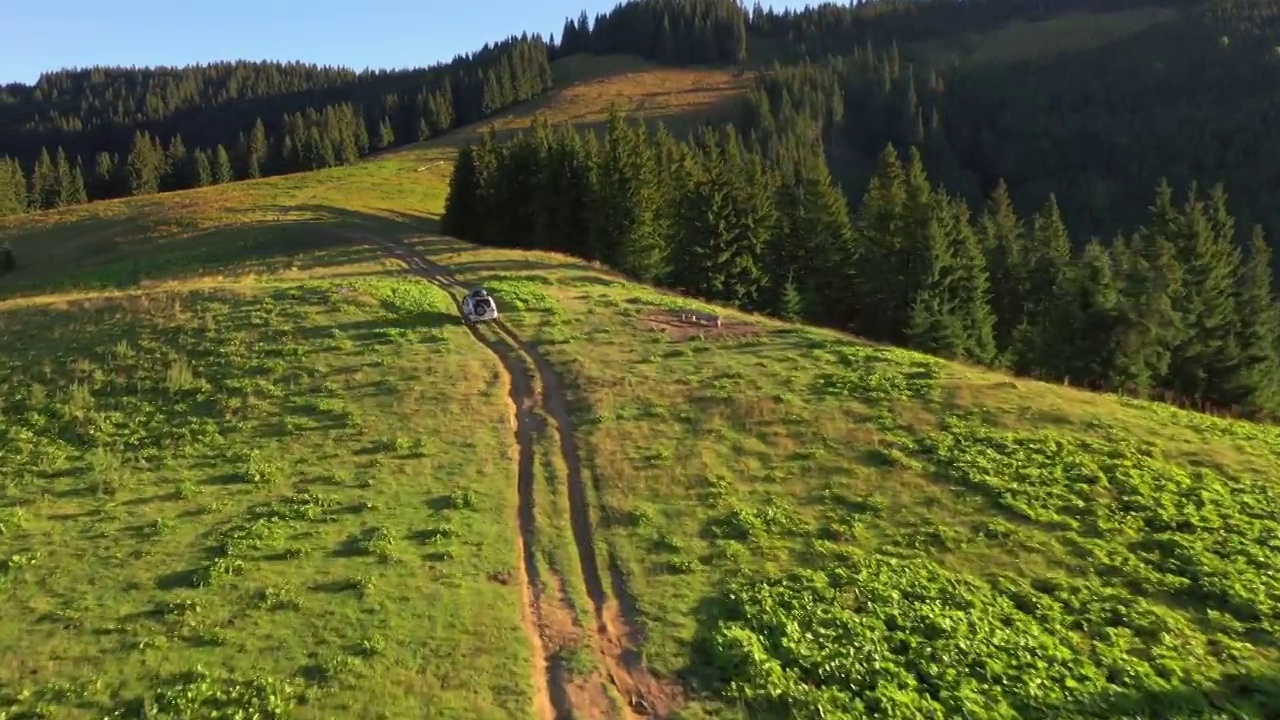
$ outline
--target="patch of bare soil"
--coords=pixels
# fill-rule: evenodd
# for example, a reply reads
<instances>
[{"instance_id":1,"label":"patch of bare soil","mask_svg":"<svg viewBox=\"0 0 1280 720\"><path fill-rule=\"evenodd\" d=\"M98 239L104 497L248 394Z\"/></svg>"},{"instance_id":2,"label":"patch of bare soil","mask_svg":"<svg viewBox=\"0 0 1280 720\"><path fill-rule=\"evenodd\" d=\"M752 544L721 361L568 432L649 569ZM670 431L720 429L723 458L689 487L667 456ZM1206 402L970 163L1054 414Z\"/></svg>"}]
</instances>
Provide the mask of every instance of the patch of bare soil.
<instances>
[{"instance_id":1,"label":"patch of bare soil","mask_svg":"<svg viewBox=\"0 0 1280 720\"><path fill-rule=\"evenodd\" d=\"M696 338L707 339L722 339L748 337L761 333L763 329L750 323L721 316L687 311L657 310L645 315L640 321L648 328L665 332L671 340L684 341Z\"/></svg>"}]
</instances>

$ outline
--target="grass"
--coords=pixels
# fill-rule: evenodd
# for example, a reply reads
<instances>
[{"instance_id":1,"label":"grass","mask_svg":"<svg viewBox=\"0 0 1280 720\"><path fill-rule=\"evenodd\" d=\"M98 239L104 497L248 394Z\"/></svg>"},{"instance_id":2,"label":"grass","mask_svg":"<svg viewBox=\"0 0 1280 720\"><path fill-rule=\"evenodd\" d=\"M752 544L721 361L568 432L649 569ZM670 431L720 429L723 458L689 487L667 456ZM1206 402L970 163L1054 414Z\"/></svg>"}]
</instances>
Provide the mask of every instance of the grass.
<instances>
[{"instance_id":1,"label":"grass","mask_svg":"<svg viewBox=\"0 0 1280 720\"><path fill-rule=\"evenodd\" d=\"M0 304L6 342L0 358L0 396L7 421L0 429L0 590L6 610L0 625L0 708L54 712L57 717L92 717L153 704L186 714L228 703L275 718L269 707L296 707L296 717L515 717L530 705L532 689L510 667L528 664L528 648L502 639L521 635L518 589L493 581L511 568L514 528L491 519L515 511L504 461L507 437L496 371L458 323L443 292L409 278L381 274L378 265L350 265L355 281L318 272L305 279L133 292L46 302L42 298ZM177 674L216 668L221 679L206 686Z\"/></svg>"},{"instance_id":2,"label":"grass","mask_svg":"<svg viewBox=\"0 0 1280 720\"><path fill-rule=\"evenodd\" d=\"M754 335L670 337L650 315L694 304L559 255L484 249L429 235L442 202L448 165L415 172L424 157L447 157L443 142L385 155L353 167L4 220L24 268L0 283L0 603L0 711L62 717L141 716L145 706L175 716L209 716L215 706L257 717L529 717L533 703L532 652L521 626L512 437L499 363L458 322L445 296L352 236L405 237L468 284L489 287L510 327L548 358L567 385L602 568L616 568L641 619L646 664L692 688L684 718L803 715L822 705L829 716L1192 717L1212 700L1250 718L1275 701L1280 610L1275 482L1280 469L1280 430L1000 375L723 309L725 320L756 327ZM564 579L568 606L590 627L558 458L544 453L535 469L536 565ZM588 85L545 104L565 117L592 117L609 95ZM562 645L554 656L573 678L598 671L589 643Z\"/></svg>"},{"instance_id":3,"label":"grass","mask_svg":"<svg viewBox=\"0 0 1280 720\"><path fill-rule=\"evenodd\" d=\"M1013 21L993 32L977 34L968 33L920 43L911 49L911 54L933 64L947 65L954 63L970 66L1013 63L1064 53L1088 50L1116 41L1179 17L1179 10L1154 6L1109 13L1073 13L1037 22Z\"/></svg>"},{"instance_id":4,"label":"grass","mask_svg":"<svg viewBox=\"0 0 1280 720\"><path fill-rule=\"evenodd\" d=\"M850 688L877 693L884 712L929 708L946 716L994 711L1040 716L1049 710L1106 713L1132 707L1187 712L1200 697L1228 696L1232 676L1274 677L1279 616L1272 478L1280 468L1280 430L998 375L812 330L726 313L761 326L756 337L675 341L641 321L651 311L688 305L557 255L473 249L433 253L474 285L527 268L559 310L554 314L521 313L510 323L538 342L576 388L577 424L596 494L600 550L619 564L646 622L645 658L662 672L679 674L723 696L762 706L858 713ZM1240 691L1233 702L1257 718L1263 701ZM845 657L843 647L882 648L874 660ZM1027 637L1043 645L1034 657L1020 659ZM855 611L858 601L876 606L873 618ZM855 679L837 684L823 679L832 671ZM719 716L726 708L716 701L700 711ZM1027 688L1028 677L1046 683L1038 692ZM424 239L423 252L441 247Z\"/></svg>"},{"instance_id":5,"label":"grass","mask_svg":"<svg viewBox=\"0 0 1280 720\"><path fill-rule=\"evenodd\" d=\"M661 121L674 133L686 131L708 120L720 122L737 116L740 100L752 82L752 74L731 69L710 67L675 68L658 66L630 56L607 55L603 56L575 55L557 61L553 66L557 88L526 105L501 113L497 117L451 133L421 145L394 152L418 155L425 160L437 158L430 151L440 148L455 149L477 137L485 125L494 124L500 137L531 126L534 115L540 114L553 124L567 122L579 127L603 130L611 106L616 106L621 112L640 116L650 123Z\"/></svg>"}]
</instances>

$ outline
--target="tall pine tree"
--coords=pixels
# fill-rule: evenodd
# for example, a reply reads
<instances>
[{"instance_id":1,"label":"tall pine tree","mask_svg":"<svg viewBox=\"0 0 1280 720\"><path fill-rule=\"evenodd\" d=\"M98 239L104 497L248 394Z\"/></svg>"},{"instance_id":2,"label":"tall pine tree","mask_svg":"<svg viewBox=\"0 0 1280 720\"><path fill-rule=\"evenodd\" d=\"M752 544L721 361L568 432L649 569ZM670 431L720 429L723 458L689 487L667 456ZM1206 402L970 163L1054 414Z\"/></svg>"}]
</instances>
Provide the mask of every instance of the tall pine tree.
<instances>
[{"instance_id":1,"label":"tall pine tree","mask_svg":"<svg viewBox=\"0 0 1280 720\"><path fill-rule=\"evenodd\" d=\"M54 167L55 185L54 194L50 201L49 207L62 207L74 204L77 193L71 164L62 148L58 146L54 158Z\"/></svg>"},{"instance_id":2,"label":"tall pine tree","mask_svg":"<svg viewBox=\"0 0 1280 720\"><path fill-rule=\"evenodd\" d=\"M253 179L261 177L263 173L263 166L268 158L268 142L264 125L261 118L257 118L248 138L245 162L246 178Z\"/></svg>"},{"instance_id":3,"label":"tall pine tree","mask_svg":"<svg viewBox=\"0 0 1280 720\"><path fill-rule=\"evenodd\" d=\"M1026 321L1026 304L1028 300L1028 270L1026 264L1026 229L1016 213L1004 181L1000 180L992 193L987 207L979 221L979 232L986 257L992 292L992 308L995 317L994 336L1003 361L1007 361L1018 330Z\"/></svg>"},{"instance_id":4,"label":"tall pine tree","mask_svg":"<svg viewBox=\"0 0 1280 720\"><path fill-rule=\"evenodd\" d=\"M220 144L215 147L212 164L212 179L214 184L222 184L230 182L234 180L233 170L230 158L225 148Z\"/></svg>"},{"instance_id":5,"label":"tall pine tree","mask_svg":"<svg viewBox=\"0 0 1280 720\"><path fill-rule=\"evenodd\" d=\"M0 217L21 214L29 210L27 183L21 167L18 161L5 156L0 156Z\"/></svg>"},{"instance_id":6,"label":"tall pine tree","mask_svg":"<svg viewBox=\"0 0 1280 720\"><path fill-rule=\"evenodd\" d=\"M664 246L665 234L658 215L662 198L658 190L657 161L643 127L629 125L615 107L610 113L597 172L596 194L592 203L594 218L592 233L593 254L602 261L625 274L643 281L653 280L664 272L667 250Z\"/></svg>"},{"instance_id":7,"label":"tall pine tree","mask_svg":"<svg viewBox=\"0 0 1280 720\"><path fill-rule=\"evenodd\" d=\"M1235 306L1240 321L1236 328L1235 346L1239 355L1229 385L1224 389L1222 400L1241 409L1251 416L1274 418L1280 413L1280 313L1272 287L1271 252L1260 226L1254 225L1248 254L1239 274L1235 297Z\"/></svg>"},{"instance_id":8,"label":"tall pine tree","mask_svg":"<svg viewBox=\"0 0 1280 720\"><path fill-rule=\"evenodd\" d=\"M144 131L138 131L135 135L127 161L127 178L129 194L133 196L147 195L158 192L160 188L162 161L158 154L150 136Z\"/></svg>"},{"instance_id":9,"label":"tall pine tree","mask_svg":"<svg viewBox=\"0 0 1280 720\"><path fill-rule=\"evenodd\" d=\"M42 147L37 157L30 179L29 197L32 208L37 210L48 209L56 206L58 194L57 178L53 163L46 148Z\"/></svg>"}]
</instances>

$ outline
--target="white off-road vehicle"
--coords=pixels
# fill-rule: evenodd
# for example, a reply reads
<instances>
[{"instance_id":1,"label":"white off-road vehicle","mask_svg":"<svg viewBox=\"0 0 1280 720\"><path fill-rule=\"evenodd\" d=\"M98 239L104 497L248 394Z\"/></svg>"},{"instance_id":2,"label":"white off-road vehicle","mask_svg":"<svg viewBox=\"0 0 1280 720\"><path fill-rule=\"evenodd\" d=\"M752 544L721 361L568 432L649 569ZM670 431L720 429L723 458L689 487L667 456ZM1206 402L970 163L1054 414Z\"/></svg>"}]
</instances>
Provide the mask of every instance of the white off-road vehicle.
<instances>
[{"instance_id":1,"label":"white off-road vehicle","mask_svg":"<svg viewBox=\"0 0 1280 720\"><path fill-rule=\"evenodd\" d=\"M493 298L482 287L469 292L462 301L461 310L464 322L469 325L481 322L492 321L498 319L498 311Z\"/></svg>"}]
</instances>

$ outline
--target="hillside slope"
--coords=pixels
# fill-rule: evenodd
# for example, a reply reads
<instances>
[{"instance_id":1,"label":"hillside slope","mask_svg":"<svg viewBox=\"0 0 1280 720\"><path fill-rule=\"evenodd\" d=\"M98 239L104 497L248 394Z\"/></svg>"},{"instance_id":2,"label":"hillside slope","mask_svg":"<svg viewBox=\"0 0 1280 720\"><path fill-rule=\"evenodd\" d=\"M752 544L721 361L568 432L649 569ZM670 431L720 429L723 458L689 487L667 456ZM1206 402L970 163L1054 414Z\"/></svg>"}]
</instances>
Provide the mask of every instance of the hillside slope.
<instances>
[{"instance_id":1,"label":"hillside slope","mask_svg":"<svg viewBox=\"0 0 1280 720\"><path fill-rule=\"evenodd\" d=\"M0 709L60 717L143 716L143 707L186 718L230 707L266 717L543 717L568 708L587 718L679 710L683 717L825 716L1258 717L1280 701L1275 640L1280 631L1275 474L1280 470L1280 431L1028 381L662 294L566 256L479 248L434 234L449 171L448 137L348 167L7 219L0 228L24 264L1 282L0 589L7 612L0 619ZM456 285L490 287L504 312L504 325L469 331L455 320ZM599 85L547 101L560 117L598 116L609 97ZM677 310L720 314L720 326L692 325Z\"/></svg>"}]
</instances>

